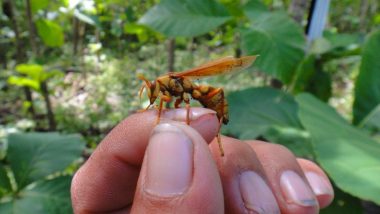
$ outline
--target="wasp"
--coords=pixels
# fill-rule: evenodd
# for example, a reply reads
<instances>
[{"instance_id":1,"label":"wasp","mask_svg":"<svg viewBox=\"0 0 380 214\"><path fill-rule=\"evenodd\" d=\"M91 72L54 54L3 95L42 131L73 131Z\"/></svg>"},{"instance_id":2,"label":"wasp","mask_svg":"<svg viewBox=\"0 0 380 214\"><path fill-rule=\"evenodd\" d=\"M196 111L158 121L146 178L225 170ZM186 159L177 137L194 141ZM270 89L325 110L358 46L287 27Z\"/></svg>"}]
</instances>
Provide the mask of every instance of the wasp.
<instances>
[{"instance_id":1,"label":"wasp","mask_svg":"<svg viewBox=\"0 0 380 214\"><path fill-rule=\"evenodd\" d=\"M238 58L229 56L216 60L212 61L189 70L178 72L170 72L164 75L160 76L156 79L152 81L147 80L142 74L137 77L145 82L142 86L139 92L140 99L145 88L150 102L146 109L147 111L155 102L159 97L160 101L158 108L157 124L159 123L161 114L163 108L163 104L172 101L173 97L176 98L174 105L178 109L180 105L184 101L187 110L186 121L188 125L190 121L189 115L190 113L190 98L194 99L200 102L203 107L214 110L219 121L219 129L217 137L219 148L223 157L224 155L224 151L221 143L220 134L220 130L222 123L226 124L229 122L228 109L228 104L222 88L218 88L206 85L197 85L191 80L211 76L232 73L232 72L241 70L250 66L255 60L257 56L245 56Z\"/></svg>"}]
</instances>

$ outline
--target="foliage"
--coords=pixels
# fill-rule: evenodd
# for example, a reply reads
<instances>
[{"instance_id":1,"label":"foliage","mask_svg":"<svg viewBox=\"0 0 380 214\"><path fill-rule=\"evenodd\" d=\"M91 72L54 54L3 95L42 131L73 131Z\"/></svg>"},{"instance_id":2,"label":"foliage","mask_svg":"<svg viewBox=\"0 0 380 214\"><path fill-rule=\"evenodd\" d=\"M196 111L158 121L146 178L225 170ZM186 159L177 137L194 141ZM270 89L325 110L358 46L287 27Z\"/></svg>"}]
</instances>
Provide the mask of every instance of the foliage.
<instances>
[{"instance_id":1,"label":"foliage","mask_svg":"<svg viewBox=\"0 0 380 214\"><path fill-rule=\"evenodd\" d=\"M79 158L84 148L83 140L78 135L63 135L56 133L19 133L9 135L7 141L8 147L5 159L0 166L0 193L1 198L0 211L7 213L70 213L71 211L69 186L70 188L71 177L63 173L67 167Z\"/></svg>"},{"instance_id":2,"label":"foliage","mask_svg":"<svg viewBox=\"0 0 380 214\"><path fill-rule=\"evenodd\" d=\"M380 62L378 59L377 49L378 51L380 47L380 31L378 30L369 35L368 39L363 49L363 56L362 63L360 69L360 73L357 79L355 91L355 96L356 98L354 104L354 123L358 123L376 107L380 102L380 77L379 73L380 69Z\"/></svg>"},{"instance_id":3,"label":"foliage","mask_svg":"<svg viewBox=\"0 0 380 214\"><path fill-rule=\"evenodd\" d=\"M310 133L314 150L318 161L331 177L335 181L336 185L345 191L364 199L373 201L380 204L380 198L378 193L380 190L380 185L378 181L380 178L380 160L378 157L380 150L380 144L371 138L367 133L352 126L335 112L332 108L321 102L309 95L301 94L296 99L300 106L299 117L306 130Z\"/></svg>"},{"instance_id":4,"label":"foliage","mask_svg":"<svg viewBox=\"0 0 380 214\"><path fill-rule=\"evenodd\" d=\"M259 54L260 56L255 65L261 70L281 80L286 83L289 83L298 64L302 59L304 55L305 45L305 40L301 28L289 17L286 14L279 12L274 13L270 12L263 12L252 20L251 28L244 30L242 34L242 42L241 46L245 53L250 54Z\"/></svg>"},{"instance_id":5,"label":"foliage","mask_svg":"<svg viewBox=\"0 0 380 214\"><path fill-rule=\"evenodd\" d=\"M306 8L303 22L296 23L287 12L293 1L267 0L193 0L158 0L138 1L107 0L69 1L26 0L22 1L2 1L0 12L0 49L7 51L0 52L0 158L7 156L0 166L0 213L71 213L68 190L71 176L63 176L63 169L79 156L83 146L75 136L76 145L64 142L45 142L47 138L67 140L72 135L46 134L14 135L9 138L13 145L7 150L6 144L2 143L3 127L13 132L15 126L25 131L46 131L48 115L57 122L56 130L65 133L79 133L84 136L87 146L93 149L112 127L124 118L146 104L145 98L140 102L136 91L140 84L136 77L136 73L143 73L150 80L168 71L168 56L174 56L174 70L185 70L222 56L260 54L255 65L243 72L232 76L219 76L199 82L225 88L230 106L230 124L223 128L224 133L244 139L249 138L264 139L287 146L297 155L318 161L333 179L337 194L333 205L324 213L351 212L360 212L360 198L380 203L375 191L378 186L372 182L379 176L365 169L379 162L373 154L378 148L380 126L379 75L379 65L376 55L379 48L380 35L378 29L380 17L379 4L374 0L363 1L353 0L331 1L329 24L322 37L310 43L303 32L308 14ZM345 169L349 165L365 171L358 175ZM176 44L172 50L165 45L166 39ZM70 149L75 152L63 156L56 153L62 150L68 154ZM268 83L279 89L268 88ZM76 162L70 172L79 166ZM355 126L348 123L352 118ZM29 161L33 156L37 162Z\"/></svg>"},{"instance_id":6,"label":"foliage","mask_svg":"<svg viewBox=\"0 0 380 214\"><path fill-rule=\"evenodd\" d=\"M315 154L317 160L339 188L357 197L380 204L380 199L378 194L380 187L378 183L380 172L378 173L380 145L370 132L359 129L368 127L374 133L378 132L378 123L376 119L378 115L378 108L372 107L373 112L365 111L362 115L367 116L360 128L351 125L331 107L309 94L301 94L295 97L296 104L290 95L271 89L256 88L232 93L228 97L231 107L231 115L236 115L237 121L232 121L226 132L245 138L246 133L253 133L268 139L274 139L265 132L272 127L285 126L294 129L302 129L308 133L303 143L312 145L312 154ZM376 69L378 62L369 57L374 55L378 47L376 42L380 40L378 32L372 34L366 43L363 53L363 60L358 80L356 87L369 94L368 89L376 96L376 84L365 88L359 80L364 76L369 75L366 80L376 82L380 69ZM374 105L379 105L380 101L372 98L361 99L362 95L356 102L355 106L368 106L368 101ZM294 123L284 123L284 117L288 120L300 122ZM295 152L299 152L296 148L288 147ZM293 104L289 105L289 101L283 102L290 99ZM250 119L241 119L249 115ZM277 138L277 142L281 142L281 137ZM308 65L309 70L314 68ZM265 100L271 100L270 104Z\"/></svg>"},{"instance_id":7,"label":"foliage","mask_svg":"<svg viewBox=\"0 0 380 214\"><path fill-rule=\"evenodd\" d=\"M39 36L41 37L45 45L51 47L58 47L62 45L64 41L64 35L61 27L57 24L49 20L43 19L36 21L36 25Z\"/></svg>"},{"instance_id":8,"label":"foliage","mask_svg":"<svg viewBox=\"0 0 380 214\"><path fill-rule=\"evenodd\" d=\"M228 13L228 12L223 6L212 0L183 0L179 1L175 0L166 0L162 1L147 12L139 21L141 24L145 24L162 33L168 36L195 36L209 32L224 23L231 18Z\"/></svg>"}]
</instances>

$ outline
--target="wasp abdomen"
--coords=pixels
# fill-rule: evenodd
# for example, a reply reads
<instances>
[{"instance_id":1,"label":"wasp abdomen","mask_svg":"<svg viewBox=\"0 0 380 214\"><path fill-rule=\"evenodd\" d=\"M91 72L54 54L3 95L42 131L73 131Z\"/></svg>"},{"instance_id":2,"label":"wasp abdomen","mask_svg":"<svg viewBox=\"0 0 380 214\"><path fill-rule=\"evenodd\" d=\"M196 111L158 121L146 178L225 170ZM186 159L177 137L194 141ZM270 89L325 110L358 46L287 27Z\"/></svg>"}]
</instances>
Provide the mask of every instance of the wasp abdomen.
<instances>
[{"instance_id":1,"label":"wasp abdomen","mask_svg":"<svg viewBox=\"0 0 380 214\"><path fill-rule=\"evenodd\" d=\"M228 105L227 101L224 96L224 91L220 88L216 88L204 85L201 85L194 89L192 93L192 97L197 100L205 107L213 110L216 111L218 119L223 121L222 122L225 124L227 124L229 120L228 115Z\"/></svg>"}]
</instances>

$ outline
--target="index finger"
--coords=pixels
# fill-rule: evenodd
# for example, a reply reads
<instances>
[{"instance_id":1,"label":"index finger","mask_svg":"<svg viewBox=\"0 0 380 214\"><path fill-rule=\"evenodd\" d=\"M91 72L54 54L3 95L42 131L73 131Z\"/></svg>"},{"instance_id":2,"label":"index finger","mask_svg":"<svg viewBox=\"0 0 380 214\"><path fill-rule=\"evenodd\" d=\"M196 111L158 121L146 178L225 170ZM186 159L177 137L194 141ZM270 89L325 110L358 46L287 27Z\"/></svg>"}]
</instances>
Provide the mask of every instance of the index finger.
<instances>
[{"instance_id":1,"label":"index finger","mask_svg":"<svg viewBox=\"0 0 380 214\"><path fill-rule=\"evenodd\" d=\"M134 114L127 118L119 124L107 135L84 165L78 170L73 179L71 192L74 211L79 212L94 212L119 211L130 206L132 202L142 162L152 129L156 126L157 111L145 111L145 112ZM211 142L217 133L219 124L214 111L203 108L191 108L190 115L190 125L202 135L206 142ZM172 110L164 111L161 120L167 120L186 121L186 109L174 109Z\"/></svg>"}]
</instances>

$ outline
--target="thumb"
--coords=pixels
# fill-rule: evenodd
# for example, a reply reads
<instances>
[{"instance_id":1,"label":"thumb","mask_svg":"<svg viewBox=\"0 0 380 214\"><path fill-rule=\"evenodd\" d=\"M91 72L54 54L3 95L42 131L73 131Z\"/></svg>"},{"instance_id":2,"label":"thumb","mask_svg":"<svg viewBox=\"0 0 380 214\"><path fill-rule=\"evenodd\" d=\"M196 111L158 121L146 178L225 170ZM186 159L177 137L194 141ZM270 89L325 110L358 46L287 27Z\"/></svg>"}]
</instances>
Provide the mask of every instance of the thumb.
<instances>
[{"instance_id":1,"label":"thumb","mask_svg":"<svg viewBox=\"0 0 380 214\"><path fill-rule=\"evenodd\" d=\"M224 213L223 192L221 182L216 165L213 160L205 140L192 128L183 124L172 122L159 124L153 131L145 155L137 186L132 208L132 213Z\"/></svg>"}]
</instances>

